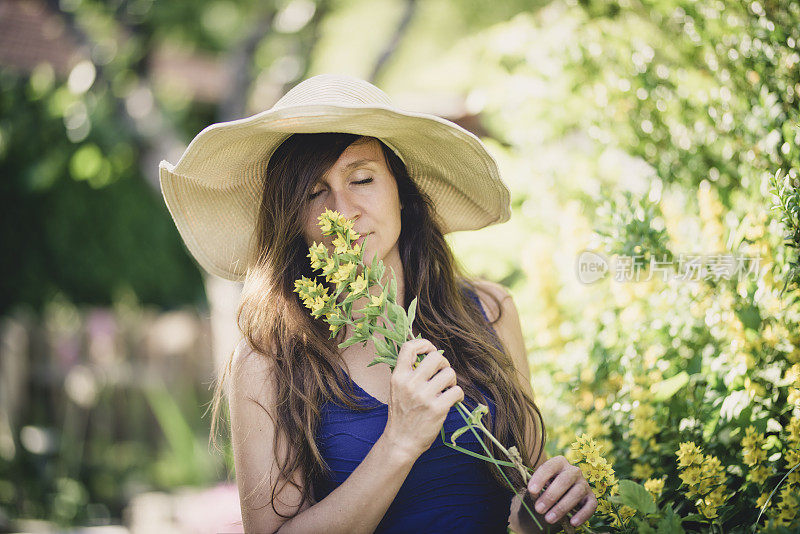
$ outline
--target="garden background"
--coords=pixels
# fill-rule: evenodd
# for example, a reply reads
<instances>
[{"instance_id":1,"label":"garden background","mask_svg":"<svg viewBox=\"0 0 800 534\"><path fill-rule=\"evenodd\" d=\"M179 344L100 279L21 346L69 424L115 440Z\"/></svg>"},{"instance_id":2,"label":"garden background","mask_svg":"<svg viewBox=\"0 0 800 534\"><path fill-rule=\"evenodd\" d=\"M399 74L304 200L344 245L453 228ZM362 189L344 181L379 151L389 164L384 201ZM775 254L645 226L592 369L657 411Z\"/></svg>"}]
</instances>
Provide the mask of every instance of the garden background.
<instances>
[{"instance_id":1,"label":"garden background","mask_svg":"<svg viewBox=\"0 0 800 534\"><path fill-rule=\"evenodd\" d=\"M208 447L210 385L218 366L239 339L233 319L240 286L204 274L185 250L159 193L157 162L176 162L188 142L206 125L266 110L297 81L322 72L343 72L373 81L401 107L442 115L478 135L493 153L512 192L511 222L447 238L470 271L508 286L521 315L537 401L548 423L548 451L580 461L588 450L569 447L583 432L592 437L618 478L643 483L655 501L627 493L611 515L594 514L593 529L617 519L617 530L752 532L763 504L759 525L797 529L800 447L800 296L798 173L800 166L800 4L790 0L555 0L551 2L468 0L307 0L269 1L192 0L36 1L3 0L0 4L0 258L0 531L236 531L239 511L230 452L223 456Z\"/></svg>"}]
</instances>

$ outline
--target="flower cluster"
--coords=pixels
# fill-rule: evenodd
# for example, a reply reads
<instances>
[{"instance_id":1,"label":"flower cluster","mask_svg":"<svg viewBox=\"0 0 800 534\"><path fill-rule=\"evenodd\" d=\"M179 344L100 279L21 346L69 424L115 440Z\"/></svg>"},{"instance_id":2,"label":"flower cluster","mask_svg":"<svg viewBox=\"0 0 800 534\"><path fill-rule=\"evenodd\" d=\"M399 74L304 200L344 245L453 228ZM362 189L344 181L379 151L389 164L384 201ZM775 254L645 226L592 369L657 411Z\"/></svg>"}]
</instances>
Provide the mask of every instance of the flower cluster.
<instances>
[{"instance_id":1,"label":"flower cluster","mask_svg":"<svg viewBox=\"0 0 800 534\"><path fill-rule=\"evenodd\" d=\"M310 310L312 315L316 318L322 315L329 304L331 298L327 288L323 285L305 277L295 281L295 290L300 296L305 306Z\"/></svg>"},{"instance_id":2,"label":"flower cluster","mask_svg":"<svg viewBox=\"0 0 800 534\"><path fill-rule=\"evenodd\" d=\"M654 436L660 430L655 418L655 407L647 402L647 393L642 384L637 383L632 387L631 399L638 403L632 410L632 420L630 433L632 438L630 444L630 453L633 458L642 458L647 450L657 453L660 448ZM633 462L631 477L641 480L647 479L653 475L654 471L652 466L643 462Z\"/></svg>"},{"instance_id":3,"label":"flower cluster","mask_svg":"<svg viewBox=\"0 0 800 534\"><path fill-rule=\"evenodd\" d=\"M313 317L318 318L324 315L334 336L348 319L336 305L336 299L342 291L349 290L348 302L367 294L370 277L376 275L367 268L358 274L358 267L363 258L363 249L360 244L351 242L361 236L353 230L353 222L335 211L327 210L318 217L323 235L335 235L333 242L334 252L332 256L324 244L314 242L310 248L308 256L312 270L320 272L325 281L335 286L335 294L331 295L323 284L304 276L295 281L294 291L298 293L304 305L310 310ZM370 335L370 320L383 311L384 295L380 295L370 295L371 299L367 309L359 311L365 312L365 317L355 325L355 332L364 339Z\"/></svg>"},{"instance_id":4,"label":"flower cluster","mask_svg":"<svg viewBox=\"0 0 800 534\"><path fill-rule=\"evenodd\" d=\"M800 417L793 416L785 428L787 434L785 441L784 457L786 468L790 470L780 491L780 500L771 515L777 526L789 526L797 516L798 508L800 508L800 471L797 467L800 462ZM763 504L767 501L768 493L763 498Z\"/></svg>"},{"instance_id":5,"label":"flower cluster","mask_svg":"<svg viewBox=\"0 0 800 534\"><path fill-rule=\"evenodd\" d=\"M699 511L707 518L712 519L717 517L719 508L724 504L728 497L727 478L724 468L718 458L710 454L704 455L699 447L693 442L689 441L680 444L677 452L678 466L681 471L679 476L686 488L685 493L689 499L697 499L695 503Z\"/></svg>"},{"instance_id":6,"label":"flower cluster","mask_svg":"<svg viewBox=\"0 0 800 534\"><path fill-rule=\"evenodd\" d=\"M765 435L756 431L754 426L750 424L745 431L745 436L741 441L743 460L746 465L752 468L748 474L748 479L752 482L759 485L764 483L767 479L770 473L770 469L763 464L767 457L767 451L763 448L765 443Z\"/></svg>"},{"instance_id":7,"label":"flower cluster","mask_svg":"<svg viewBox=\"0 0 800 534\"><path fill-rule=\"evenodd\" d=\"M598 502L598 513L612 518L612 526L621 527L623 522L636 514L634 509L625 505L617 508L608 498L619 493L618 483L613 468L606 458L602 456L600 447L590 436L584 433L579 436L571 446L574 457L584 476L591 485Z\"/></svg>"}]
</instances>

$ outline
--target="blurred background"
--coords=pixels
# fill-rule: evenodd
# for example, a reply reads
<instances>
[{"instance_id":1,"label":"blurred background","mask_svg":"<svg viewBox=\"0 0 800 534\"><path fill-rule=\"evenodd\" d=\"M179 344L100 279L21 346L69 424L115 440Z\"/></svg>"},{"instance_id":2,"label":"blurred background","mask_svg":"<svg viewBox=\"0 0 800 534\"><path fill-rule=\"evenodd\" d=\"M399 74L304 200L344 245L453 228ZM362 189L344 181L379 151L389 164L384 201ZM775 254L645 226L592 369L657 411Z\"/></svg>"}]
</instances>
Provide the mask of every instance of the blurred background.
<instances>
[{"instance_id":1,"label":"blurred background","mask_svg":"<svg viewBox=\"0 0 800 534\"><path fill-rule=\"evenodd\" d=\"M690 510L673 464L678 443L692 438L725 461L731 480L730 493L742 492L719 523L750 521L762 489L788 472L794 440L784 429L800 409L798 169L800 165L800 4L791 0L501 0L170 0L1 0L0 5L0 438L0 532L242 532L230 447L221 454L208 447L210 384L239 337L234 320L240 286L203 273L180 240L159 192L157 166L161 158L176 163L189 141L207 125L264 111L297 82L324 71L351 74L376 83L401 107L445 116L482 138L496 158L512 193L513 215L509 223L447 237L468 271L509 286L521 315L538 402L546 417L550 455L562 454L583 431L599 440L620 474L641 482L662 472L667 484L661 498ZM768 435L770 478L761 484L750 481L737 445L749 423ZM770 509L790 522L791 494ZM585 278L588 264L599 266L599 277ZM657 422L642 430L642 418Z\"/></svg>"}]
</instances>

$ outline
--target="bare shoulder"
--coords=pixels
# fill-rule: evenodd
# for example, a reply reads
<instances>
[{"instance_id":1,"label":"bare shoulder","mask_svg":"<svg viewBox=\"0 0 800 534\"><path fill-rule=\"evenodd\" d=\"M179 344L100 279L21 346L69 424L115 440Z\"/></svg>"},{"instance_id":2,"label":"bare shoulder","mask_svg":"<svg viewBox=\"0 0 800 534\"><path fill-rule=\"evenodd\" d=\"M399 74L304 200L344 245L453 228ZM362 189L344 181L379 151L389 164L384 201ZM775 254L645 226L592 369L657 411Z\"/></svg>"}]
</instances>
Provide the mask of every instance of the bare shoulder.
<instances>
[{"instance_id":1,"label":"bare shoulder","mask_svg":"<svg viewBox=\"0 0 800 534\"><path fill-rule=\"evenodd\" d=\"M276 399L275 359L274 354L263 354L250 346L246 339L242 339L237 345L232 356L229 399L232 443L236 476L245 531L276 532L286 520L284 516L307 509L312 503L308 500L302 503L303 473L301 469L294 471L293 484L275 488L275 495L273 500L273 484L283 477L278 462L283 462L290 454L288 440L281 440L276 449L275 440L277 430Z\"/></svg>"},{"instance_id":2,"label":"bare shoulder","mask_svg":"<svg viewBox=\"0 0 800 534\"><path fill-rule=\"evenodd\" d=\"M486 280L478 280L475 285L480 300L488 317L499 337L513 361L525 390L531 392L530 378L530 371L522 328L519 313L512 296L506 287L498 283Z\"/></svg>"},{"instance_id":3,"label":"bare shoulder","mask_svg":"<svg viewBox=\"0 0 800 534\"><path fill-rule=\"evenodd\" d=\"M272 370L272 364L274 360L257 351L251 346L246 338L242 338L235 348L231 360L230 393L240 397L255 397L265 401L265 388Z\"/></svg>"}]
</instances>

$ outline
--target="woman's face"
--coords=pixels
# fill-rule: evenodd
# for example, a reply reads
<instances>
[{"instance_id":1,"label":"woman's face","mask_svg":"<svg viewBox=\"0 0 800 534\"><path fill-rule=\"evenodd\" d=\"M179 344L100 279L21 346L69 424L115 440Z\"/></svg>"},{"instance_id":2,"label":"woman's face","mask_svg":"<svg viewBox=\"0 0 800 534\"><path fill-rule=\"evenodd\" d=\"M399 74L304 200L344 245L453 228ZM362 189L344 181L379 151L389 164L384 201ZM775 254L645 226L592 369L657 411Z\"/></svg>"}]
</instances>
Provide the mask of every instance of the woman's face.
<instances>
[{"instance_id":1,"label":"woman's face","mask_svg":"<svg viewBox=\"0 0 800 534\"><path fill-rule=\"evenodd\" d=\"M337 211L347 218L354 219L354 230L363 236L357 241L363 244L365 236L369 234L365 247L364 262L369 265L375 255L388 267L393 266L396 273L400 267L398 243L401 228L400 201L396 182L387 165L379 142L373 138L360 138L344 150L340 157L322 178L313 187L303 233L308 246L315 242L323 242L331 251L333 236L323 236L318 224L318 216L328 209Z\"/></svg>"}]
</instances>

